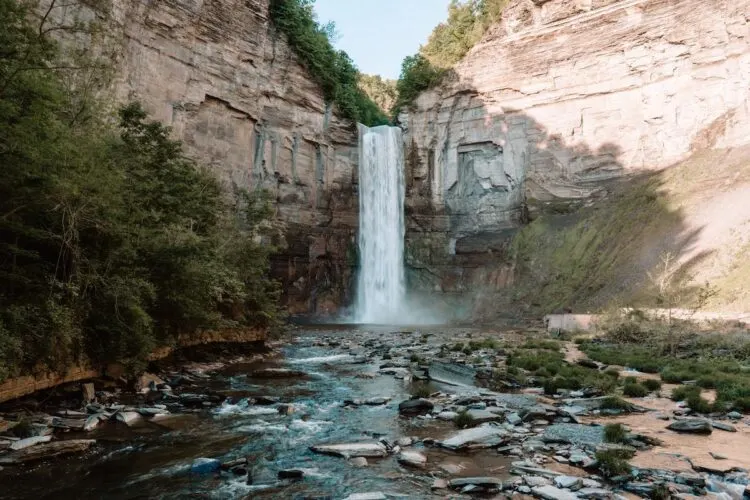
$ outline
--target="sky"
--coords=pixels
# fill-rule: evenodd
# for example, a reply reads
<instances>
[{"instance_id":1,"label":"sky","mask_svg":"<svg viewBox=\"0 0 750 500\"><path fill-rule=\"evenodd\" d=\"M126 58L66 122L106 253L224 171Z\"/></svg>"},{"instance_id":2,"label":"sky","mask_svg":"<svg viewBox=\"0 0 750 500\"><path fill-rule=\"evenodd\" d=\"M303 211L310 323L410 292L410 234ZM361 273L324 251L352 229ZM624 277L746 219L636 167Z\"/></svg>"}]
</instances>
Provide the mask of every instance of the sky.
<instances>
[{"instance_id":1,"label":"sky","mask_svg":"<svg viewBox=\"0 0 750 500\"><path fill-rule=\"evenodd\" d=\"M378 74L385 78L398 79L403 58L416 53L420 45L425 43L430 33L435 26L446 19L449 0L316 0L315 7L320 23L324 24L329 21L335 21L338 35L336 47L347 52L362 73Z\"/></svg>"}]
</instances>

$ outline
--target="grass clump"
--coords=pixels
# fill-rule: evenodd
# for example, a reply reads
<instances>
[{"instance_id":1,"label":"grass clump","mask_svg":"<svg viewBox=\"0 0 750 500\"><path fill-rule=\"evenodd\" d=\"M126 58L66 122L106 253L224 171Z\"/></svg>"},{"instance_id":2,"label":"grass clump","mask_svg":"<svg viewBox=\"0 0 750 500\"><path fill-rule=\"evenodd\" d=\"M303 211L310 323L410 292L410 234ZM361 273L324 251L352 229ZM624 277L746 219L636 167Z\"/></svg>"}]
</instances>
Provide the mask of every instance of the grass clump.
<instances>
[{"instance_id":1,"label":"grass clump","mask_svg":"<svg viewBox=\"0 0 750 500\"><path fill-rule=\"evenodd\" d=\"M627 432L625 428L622 424L617 423L615 424L607 424L604 429L604 438L606 442L611 443L625 443L627 439Z\"/></svg>"},{"instance_id":2,"label":"grass clump","mask_svg":"<svg viewBox=\"0 0 750 500\"><path fill-rule=\"evenodd\" d=\"M458 428L463 429L475 426L475 420L468 411L465 410L459 413L454 419L454 423Z\"/></svg>"},{"instance_id":3,"label":"grass clump","mask_svg":"<svg viewBox=\"0 0 750 500\"><path fill-rule=\"evenodd\" d=\"M423 360L422 359L419 355L415 354L411 354L410 359L409 357L410 362L415 363L422 363Z\"/></svg>"},{"instance_id":4,"label":"grass clump","mask_svg":"<svg viewBox=\"0 0 750 500\"><path fill-rule=\"evenodd\" d=\"M626 382L623 388L623 393L625 396L632 397L640 398L648 395L650 391L643 385L637 382Z\"/></svg>"},{"instance_id":5,"label":"grass clump","mask_svg":"<svg viewBox=\"0 0 750 500\"><path fill-rule=\"evenodd\" d=\"M23 439L31 437L34 435L34 431L33 426L31 420L25 417L21 417L16 424L10 431L15 437Z\"/></svg>"},{"instance_id":6,"label":"grass clump","mask_svg":"<svg viewBox=\"0 0 750 500\"><path fill-rule=\"evenodd\" d=\"M421 399L428 398L431 394L430 389L425 384L421 384L414 387L412 391L412 397L416 399Z\"/></svg>"},{"instance_id":7,"label":"grass clump","mask_svg":"<svg viewBox=\"0 0 750 500\"><path fill-rule=\"evenodd\" d=\"M595 457L598 463L599 469L603 477L610 478L630 474L632 469L627 459L632 458L623 450L603 450L596 453Z\"/></svg>"},{"instance_id":8,"label":"grass clump","mask_svg":"<svg viewBox=\"0 0 750 500\"><path fill-rule=\"evenodd\" d=\"M683 401L687 400L691 396L700 396L702 390L698 387L693 385L684 385L674 389L670 397L674 401Z\"/></svg>"},{"instance_id":9,"label":"grass clump","mask_svg":"<svg viewBox=\"0 0 750 500\"><path fill-rule=\"evenodd\" d=\"M600 408L607 410L619 410L626 411L631 409L632 405L623 399L617 396L609 396L602 400Z\"/></svg>"}]
</instances>

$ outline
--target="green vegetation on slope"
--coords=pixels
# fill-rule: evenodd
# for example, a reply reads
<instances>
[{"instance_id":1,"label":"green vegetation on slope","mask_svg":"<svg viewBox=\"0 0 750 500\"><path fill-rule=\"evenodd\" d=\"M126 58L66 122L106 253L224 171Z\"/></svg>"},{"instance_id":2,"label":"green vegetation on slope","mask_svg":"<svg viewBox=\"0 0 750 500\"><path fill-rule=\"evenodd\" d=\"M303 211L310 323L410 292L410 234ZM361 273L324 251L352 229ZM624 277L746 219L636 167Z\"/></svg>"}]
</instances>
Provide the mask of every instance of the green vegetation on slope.
<instances>
[{"instance_id":1,"label":"green vegetation on slope","mask_svg":"<svg viewBox=\"0 0 750 500\"><path fill-rule=\"evenodd\" d=\"M85 358L97 363L119 360L136 369L154 347L172 343L177 335L191 333L200 329L249 325L272 327L278 322L277 287L267 279L271 210L263 194L237 193L231 203L222 193L217 179L184 156L181 144L170 139L170 129L148 119L137 103L119 110L119 126L112 126L92 111L100 106L86 96L86 87L77 83L80 73L59 55L55 45L46 35L48 28L33 20L28 3L0 0L0 160L4 172L0 179L0 380L35 368L60 368Z\"/></svg>"},{"instance_id":2,"label":"green vegetation on slope","mask_svg":"<svg viewBox=\"0 0 750 500\"><path fill-rule=\"evenodd\" d=\"M427 42L418 53L404 59L398 85L398 97L392 113L395 117L402 107L410 105L419 94L440 82L450 69L464 57L475 44L479 42L490 27L499 20L509 0L452 0L448 8L448 19L434 28Z\"/></svg>"},{"instance_id":3,"label":"green vegetation on slope","mask_svg":"<svg viewBox=\"0 0 750 500\"><path fill-rule=\"evenodd\" d=\"M345 51L336 51L331 42L335 27L331 24L322 26L317 22L314 10L314 0L270 0L270 16L275 26L286 35L291 46L313 77L322 88L327 101L334 104L342 116L369 126L388 124L388 118L358 85L359 75L356 67Z\"/></svg>"},{"instance_id":4,"label":"green vegetation on slope","mask_svg":"<svg viewBox=\"0 0 750 500\"><path fill-rule=\"evenodd\" d=\"M378 75L359 74L359 86L380 109L385 114L389 113L395 103L397 96L397 80L384 79Z\"/></svg>"}]
</instances>

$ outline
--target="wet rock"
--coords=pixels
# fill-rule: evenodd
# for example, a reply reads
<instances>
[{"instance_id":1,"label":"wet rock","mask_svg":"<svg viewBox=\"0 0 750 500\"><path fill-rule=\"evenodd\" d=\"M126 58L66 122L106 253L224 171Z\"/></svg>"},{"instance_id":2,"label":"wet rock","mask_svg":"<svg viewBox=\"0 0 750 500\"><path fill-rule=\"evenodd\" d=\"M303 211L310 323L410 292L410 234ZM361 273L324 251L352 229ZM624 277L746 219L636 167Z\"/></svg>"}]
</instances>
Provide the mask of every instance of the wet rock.
<instances>
[{"instance_id":1,"label":"wet rock","mask_svg":"<svg viewBox=\"0 0 750 500\"><path fill-rule=\"evenodd\" d=\"M368 466L368 462L366 458L364 457L354 457L348 460L348 461L352 466L359 467L364 467Z\"/></svg>"},{"instance_id":2,"label":"wet rock","mask_svg":"<svg viewBox=\"0 0 750 500\"><path fill-rule=\"evenodd\" d=\"M684 472L679 474L675 477L675 482L679 484L683 484L696 487L703 488L706 483L705 479L702 475Z\"/></svg>"},{"instance_id":3,"label":"wet rock","mask_svg":"<svg viewBox=\"0 0 750 500\"><path fill-rule=\"evenodd\" d=\"M424 468L427 463L427 457L421 453L414 451L401 451L398 456L397 459L400 464L410 467L420 468Z\"/></svg>"},{"instance_id":4,"label":"wet rock","mask_svg":"<svg viewBox=\"0 0 750 500\"><path fill-rule=\"evenodd\" d=\"M406 415L417 415L424 414L430 412L434 408L434 404L427 400L419 398L421 399L412 399L404 401L399 404L399 413Z\"/></svg>"},{"instance_id":5,"label":"wet rock","mask_svg":"<svg viewBox=\"0 0 750 500\"><path fill-rule=\"evenodd\" d=\"M260 405L266 406L271 405L278 403L279 403L280 399L281 398L269 396L255 396L254 398L255 404Z\"/></svg>"},{"instance_id":6,"label":"wet rock","mask_svg":"<svg viewBox=\"0 0 750 500\"><path fill-rule=\"evenodd\" d=\"M136 424L141 418L140 414L134 411L121 411L116 414L115 417L116 420L129 426Z\"/></svg>"},{"instance_id":7,"label":"wet rock","mask_svg":"<svg viewBox=\"0 0 750 500\"><path fill-rule=\"evenodd\" d=\"M161 378L156 375L149 373L144 373L136 380L135 387L135 392L146 393L158 390L158 385L166 383Z\"/></svg>"},{"instance_id":8,"label":"wet rock","mask_svg":"<svg viewBox=\"0 0 750 500\"><path fill-rule=\"evenodd\" d=\"M57 415L64 418L71 418L73 419L78 418L82 418L87 416L87 413L78 411L70 410L63 410L56 412L56 416Z\"/></svg>"},{"instance_id":9,"label":"wet rock","mask_svg":"<svg viewBox=\"0 0 750 500\"><path fill-rule=\"evenodd\" d=\"M396 442L397 445L403 447L411 446L414 442L414 440L410 437L401 437L403 438L399 438Z\"/></svg>"},{"instance_id":10,"label":"wet rock","mask_svg":"<svg viewBox=\"0 0 750 500\"><path fill-rule=\"evenodd\" d=\"M712 433L712 425L708 420L700 419L683 419L679 420L675 420L666 428L677 432L687 433L704 434L708 435Z\"/></svg>"},{"instance_id":11,"label":"wet rock","mask_svg":"<svg viewBox=\"0 0 750 500\"><path fill-rule=\"evenodd\" d=\"M90 403L95 400L96 395L95 394L95 388L93 383L85 383L81 385L82 399L85 405L86 404Z\"/></svg>"},{"instance_id":12,"label":"wet rock","mask_svg":"<svg viewBox=\"0 0 750 500\"><path fill-rule=\"evenodd\" d=\"M737 430L733 425L726 423L718 421L711 421L711 426L716 429L718 429L729 432L737 432Z\"/></svg>"},{"instance_id":13,"label":"wet rock","mask_svg":"<svg viewBox=\"0 0 750 500\"><path fill-rule=\"evenodd\" d=\"M604 432L602 427L577 424L555 424L546 428L542 436L542 440L548 443L563 443L595 446L604 442Z\"/></svg>"},{"instance_id":14,"label":"wet rock","mask_svg":"<svg viewBox=\"0 0 750 500\"><path fill-rule=\"evenodd\" d=\"M240 466L246 465L248 462L248 458L240 458L233 460L224 462L220 465L222 470L230 470Z\"/></svg>"},{"instance_id":15,"label":"wet rock","mask_svg":"<svg viewBox=\"0 0 750 500\"><path fill-rule=\"evenodd\" d=\"M348 443L342 444L321 445L311 446L310 450L317 453L332 455L346 458L359 457L385 457L388 453L386 447L381 443Z\"/></svg>"},{"instance_id":16,"label":"wet rock","mask_svg":"<svg viewBox=\"0 0 750 500\"><path fill-rule=\"evenodd\" d=\"M294 413L295 409L294 405L290 404L280 404L277 408L277 412L282 415L290 415Z\"/></svg>"},{"instance_id":17,"label":"wet rock","mask_svg":"<svg viewBox=\"0 0 750 500\"><path fill-rule=\"evenodd\" d=\"M248 375L252 378L263 378L267 379L269 378L273 379L282 378L299 378L306 377L308 374L302 371L282 368L267 368L253 371Z\"/></svg>"},{"instance_id":18,"label":"wet rock","mask_svg":"<svg viewBox=\"0 0 750 500\"><path fill-rule=\"evenodd\" d=\"M648 482L628 482L622 488L627 491L646 498L651 498L653 494L656 489L656 484Z\"/></svg>"},{"instance_id":19,"label":"wet rock","mask_svg":"<svg viewBox=\"0 0 750 500\"><path fill-rule=\"evenodd\" d=\"M277 477L280 479L285 480L283 479L298 481L304 479L304 471L295 469L290 469L288 470L282 470L278 472Z\"/></svg>"},{"instance_id":20,"label":"wet rock","mask_svg":"<svg viewBox=\"0 0 750 500\"><path fill-rule=\"evenodd\" d=\"M532 494L537 497L546 500L575 500L578 498L575 494L558 488L553 486L540 486L532 488Z\"/></svg>"},{"instance_id":21,"label":"wet rock","mask_svg":"<svg viewBox=\"0 0 750 500\"><path fill-rule=\"evenodd\" d=\"M708 479L706 482L706 491L720 495L725 494L733 500L742 500L745 492L746 486L741 484L736 484L728 483L713 479Z\"/></svg>"},{"instance_id":22,"label":"wet rock","mask_svg":"<svg viewBox=\"0 0 750 500\"><path fill-rule=\"evenodd\" d=\"M559 476L554 479L555 485L560 488L567 489L574 491L581 489L583 485L582 478L578 477L570 476Z\"/></svg>"},{"instance_id":23,"label":"wet rock","mask_svg":"<svg viewBox=\"0 0 750 500\"><path fill-rule=\"evenodd\" d=\"M209 396L202 394L184 393L179 395L179 399L180 403L185 405L192 406L201 406L204 402L208 402Z\"/></svg>"},{"instance_id":24,"label":"wet rock","mask_svg":"<svg viewBox=\"0 0 750 500\"><path fill-rule=\"evenodd\" d=\"M453 421L458 415L458 413L454 411L442 411L444 412L440 412L437 416L438 419L446 421Z\"/></svg>"},{"instance_id":25,"label":"wet rock","mask_svg":"<svg viewBox=\"0 0 750 500\"><path fill-rule=\"evenodd\" d=\"M374 397L368 399L364 401L364 404L370 406L377 406L386 404L392 399L388 397Z\"/></svg>"},{"instance_id":26,"label":"wet rock","mask_svg":"<svg viewBox=\"0 0 750 500\"><path fill-rule=\"evenodd\" d=\"M446 449L458 450L476 449L497 447L507 441L508 432L500 427L484 424L483 426L463 430L438 444Z\"/></svg>"},{"instance_id":27,"label":"wet rock","mask_svg":"<svg viewBox=\"0 0 750 500\"><path fill-rule=\"evenodd\" d=\"M190 469L190 473L196 475L204 475L211 474L219 470L222 464L219 460L210 458L201 457L194 460L191 465Z\"/></svg>"},{"instance_id":28,"label":"wet rock","mask_svg":"<svg viewBox=\"0 0 750 500\"><path fill-rule=\"evenodd\" d=\"M52 437L48 435L46 436L36 436L18 440L11 443L8 449L16 451L25 449L34 446L45 443L50 442Z\"/></svg>"},{"instance_id":29,"label":"wet rock","mask_svg":"<svg viewBox=\"0 0 750 500\"><path fill-rule=\"evenodd\" d=\"M502 480L494 477L466 477L464 478L457 478L449 480L449 487L453 489L461 489L468 485L476 486L484 488L497 489L502 489Z\"/></svg>"},{"instance_id":30,"label":"wet rock","mask_svg":"<svg viewBox=\"0 0 750 500\"><path fill-rule=\"evenodd\" d=\"M13 452L7 455L0 457L0 464L15 464L26 463L58 456L83 452L89 449L95 442L95 440L66 440L39 444Z\"/></svg>"}]
</instances>

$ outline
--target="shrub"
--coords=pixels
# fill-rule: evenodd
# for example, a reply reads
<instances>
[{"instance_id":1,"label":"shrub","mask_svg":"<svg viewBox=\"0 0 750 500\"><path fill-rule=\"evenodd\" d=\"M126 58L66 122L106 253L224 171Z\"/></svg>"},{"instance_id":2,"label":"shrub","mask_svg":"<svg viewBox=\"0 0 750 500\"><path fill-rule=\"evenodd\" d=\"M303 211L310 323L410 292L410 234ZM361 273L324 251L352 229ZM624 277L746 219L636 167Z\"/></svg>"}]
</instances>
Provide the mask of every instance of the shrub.
<instances>
[{"instance_id":1,"label":"shrub","mask_svg":"<svg viewBox=\"0 0 750 500\"><path fill-rule=\"evenodd\" d=\"M606 450L602 451L598 451L595 456L598 463L599 470L604 477L609 478L619 476L631 474L631 466L627 461L628 457L619 450Z\"/></svg>"},{"instance_id":2,"label":"shrub","mask_svg":"<svg viewBox=\"0 0 750 500\"><path fill-rule=\"evenodd\" d=\"M461 411L454 419L454 423L458 428L463 429L475 426L475 421L473 417L466 411Z\"/></svg>"},{"instance_id":3,"label":"shrub","mask_svg":"<svg viewBox=\"0 0 750 500\"><path fill-rule=\"evenodd\" d=\"M607 424L604 429L604 437L606 442L611 443L622 443L626 442L627 432L625 428L622 424L616 423L618 424Z\"/></svg>"},{"instance_id":4,"label":"shrub","mask_svg":"<svg viewBox=\"0 0 750 500\"><path fill-rule=\"evenodd\" d=\"M649 390L644 386L639 383L635 382L636 383L626 383L623 387L623 393L625 396L638 398L643 397L649 394Z\"/></svg>"},{"instance_id":5,"label":"shrub","mask_svg":"<svg viewBox=\"0 0 750 500\"><path fill-rule=\"evenodd\" d=\"M602 402L600 408L610 410L631 410L632 405L623 399L616 396L607 396Z\"/></svg>"},{"instance_id":6,"label":"shrub","mask_svg":"<svg viewBox=\"0 0 750 500\"><path fill-rule=\"evenodd\" d=\"M705 414L710 413L714 410L713 405L703 398L699 394L692 393L686 398L686 402L691 410L697 413Z\"/></svg>"},{"instance_id":7,"label":"shrub","mask_svg":"<svg viewBox=\"0 0 750 500\"><path fill-rule=\"evenodd\" d=\"M416 399L428 398L431 394L429 387L423 384L419 384L413 388L412 393L412 397Z\"/></svg>"},{"instance_id":8,"label":"shrub","mask_svg":"<svg viewBox=\"0 0 750 500\"><path fill-rule=\"evenodd\" d=\"M642 382L643 386L650 391L653 392L657 391L661 389L662 385L661 381L654 379L647 379Z\"/></svg>"},{"instance_id":9,"label":"shrub","mask_svg":"<svg viewBox=\"0 0 750 500\"><path fill-rule=\"evenodd\" d=\"M670 397L674 401L685 401L691 396L696 397L694 396L700 397L701 391L700 387L689 385L684 385L674 389Z\"/></svg>"}]
</instances>

